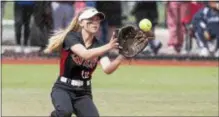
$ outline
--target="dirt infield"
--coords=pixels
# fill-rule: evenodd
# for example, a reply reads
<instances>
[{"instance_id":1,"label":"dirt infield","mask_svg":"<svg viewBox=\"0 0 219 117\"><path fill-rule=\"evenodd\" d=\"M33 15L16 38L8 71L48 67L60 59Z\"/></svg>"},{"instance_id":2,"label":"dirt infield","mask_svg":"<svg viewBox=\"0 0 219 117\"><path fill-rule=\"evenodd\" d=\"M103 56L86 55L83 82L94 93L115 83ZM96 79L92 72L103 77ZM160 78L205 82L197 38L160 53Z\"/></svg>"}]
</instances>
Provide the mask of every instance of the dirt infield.
<instances>
[{"instance_id":1,"label":"dirt infield","mask_svg":"<svg viewBox=\"0 0 219 117\"><path fill-rule=\"evenodd\" d=\"M217 61L185 61L169 60L132 60L130 61L125 61L124 60L123 65L139 65L148 66L146 65L153 66L213 66L217 67L219 66L219 62ZM2 62L2 64L59 64L59 59L32 59L34 58L28 59L4 59L3 57Z\"/></svg>"}]
</instances>

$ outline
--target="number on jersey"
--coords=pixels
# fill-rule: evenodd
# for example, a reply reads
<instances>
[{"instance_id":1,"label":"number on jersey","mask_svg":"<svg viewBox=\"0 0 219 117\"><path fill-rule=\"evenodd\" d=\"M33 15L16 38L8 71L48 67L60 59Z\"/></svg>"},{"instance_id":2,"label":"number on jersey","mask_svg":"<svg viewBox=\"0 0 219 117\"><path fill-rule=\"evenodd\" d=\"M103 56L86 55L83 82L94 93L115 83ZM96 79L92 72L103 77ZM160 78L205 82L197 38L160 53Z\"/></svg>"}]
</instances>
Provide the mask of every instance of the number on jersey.
<instances>
[{"instance_id":1,"label":"number on jersey","mask_svg":"<svg viewBox=\"0 0 219 117\"><path fill-rule=\"evenodd\" d=\"M88 71L82 70L81 75L83 79L85 79L89 78L90 74L90 72Z\"/></svg>"}]
</instances>

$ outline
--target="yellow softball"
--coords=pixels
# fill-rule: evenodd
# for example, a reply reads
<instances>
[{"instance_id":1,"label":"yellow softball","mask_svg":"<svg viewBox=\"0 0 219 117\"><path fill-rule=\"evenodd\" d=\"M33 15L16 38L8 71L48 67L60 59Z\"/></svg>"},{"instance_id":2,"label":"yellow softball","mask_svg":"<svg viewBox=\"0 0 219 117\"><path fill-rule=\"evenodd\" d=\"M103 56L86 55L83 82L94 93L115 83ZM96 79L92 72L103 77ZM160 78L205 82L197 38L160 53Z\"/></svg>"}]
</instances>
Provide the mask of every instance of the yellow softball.
<instances>
[{"instance_id":1,"label":"yellow softball","mask_svg":"<svg viewBox=\"0 0 219 117\"><path fill-rule=\"evenodd\" d=\"M150 20L145 18L143 19L139 22L139 28L143 31L147 32L151 30L152 26L152 24Z\"/></svg>"}]
</instances>

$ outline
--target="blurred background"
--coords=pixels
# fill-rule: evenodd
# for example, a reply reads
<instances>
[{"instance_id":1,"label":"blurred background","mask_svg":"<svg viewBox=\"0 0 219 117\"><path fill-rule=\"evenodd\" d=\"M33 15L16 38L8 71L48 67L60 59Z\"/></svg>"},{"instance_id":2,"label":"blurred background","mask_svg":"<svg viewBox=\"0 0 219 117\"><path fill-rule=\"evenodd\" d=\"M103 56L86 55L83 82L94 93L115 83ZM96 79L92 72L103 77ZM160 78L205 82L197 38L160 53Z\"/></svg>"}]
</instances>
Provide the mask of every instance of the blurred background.
<instances>
[{"instance_id":1,"label":"blurred background","mask_svg":"<svg viewBox=\"0 0 219 117\"><path fill-rule=\"evenodd\" d=\"M141 19L146 18L150 19L153 25L153 30L156 36L155 40L150 42L148 47L145 48L144 51L137 56L138 57L148 58L159 57L166 58L173 57L200 58L207 58L211 59L219 56L218 44L218 40L219 31L216 29L219 28L219 21L216 20L208 23L208 20L218 18L217 2L211 4L210 6L208 2L196 2L194 1L180 2L138 1L139 2L111 1L107 2L101 1L86 1L64 2L34 1L19 2L5 1L1 1L2 31L2 55L6 57L22 54L32 56L45 56L42 52L48 42L48 38L54 31L65 27L78 12L85 7L88 6L94 7L106 14L106 20L102 22L100 30L97 36L98 36L100 40L106 43L114 30L126 25L134 25L138 26L138 23ZM198 24L205 22L206 29L204 29ZM212 9L205 14L203 13L206 6L206 9ZM51 56L57 56L56 53ZM198 18L194 18L196 14Z\"/></svg>"}]
</instances>

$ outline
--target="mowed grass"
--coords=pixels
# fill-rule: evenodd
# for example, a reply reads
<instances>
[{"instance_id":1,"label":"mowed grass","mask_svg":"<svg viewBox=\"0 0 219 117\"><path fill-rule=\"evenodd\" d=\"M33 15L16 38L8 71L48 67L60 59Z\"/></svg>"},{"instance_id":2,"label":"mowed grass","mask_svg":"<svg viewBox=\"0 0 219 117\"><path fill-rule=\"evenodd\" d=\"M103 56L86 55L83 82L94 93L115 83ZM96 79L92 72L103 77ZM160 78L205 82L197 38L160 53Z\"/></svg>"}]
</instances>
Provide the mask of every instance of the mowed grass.
<instances>
[{"instance_id":1,"label":"mowed grass","mask_svg":"<svg viewBox=\"0 0 219 117\"><path fill-rule=\"evenodd\" d=\"M134 66L128 65L126 66L121 66L116 72L111 75L105 75L101 70L99 66L93 76L93 89L94 101L97 106L101 116L165 116L163 115L172 116L181 116L185 115L190 116L200 115L205 116L218 116L218 67L181 67L153 66ZM58 70L58 65L8 65L2 64L2 116L48 116L53 109L50 98L50 94L51 88L57 77L59 69Z\"/></svg>"}]
</instances>

